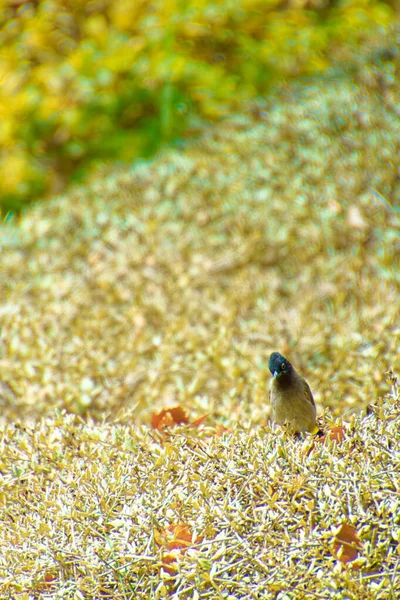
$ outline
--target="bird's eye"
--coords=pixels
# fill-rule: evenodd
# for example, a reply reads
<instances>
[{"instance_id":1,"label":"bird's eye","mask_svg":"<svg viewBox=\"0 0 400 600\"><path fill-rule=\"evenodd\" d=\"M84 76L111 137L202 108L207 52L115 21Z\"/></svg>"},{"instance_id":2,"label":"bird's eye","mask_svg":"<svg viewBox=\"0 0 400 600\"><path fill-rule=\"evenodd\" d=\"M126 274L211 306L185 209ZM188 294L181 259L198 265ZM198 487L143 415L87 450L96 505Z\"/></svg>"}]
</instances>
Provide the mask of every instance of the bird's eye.
<instances>
[{"instance_id":1,"label":"bird's eye","mask_svg":"<svg viewBox=\"0 0 400 600\"><path fill-rule=\"evenodd\" d=\"M281 366L281 368L283 371L286 370L286 363L282 363Z\"/></svg>"}]
</instances>

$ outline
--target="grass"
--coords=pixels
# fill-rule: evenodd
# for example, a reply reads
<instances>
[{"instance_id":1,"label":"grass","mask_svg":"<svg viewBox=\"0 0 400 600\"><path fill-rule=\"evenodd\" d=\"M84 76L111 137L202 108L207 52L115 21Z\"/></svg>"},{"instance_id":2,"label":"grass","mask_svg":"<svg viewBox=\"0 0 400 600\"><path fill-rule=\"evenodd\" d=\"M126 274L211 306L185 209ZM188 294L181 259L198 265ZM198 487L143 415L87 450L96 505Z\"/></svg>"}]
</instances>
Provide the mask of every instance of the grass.
<instances>
[{"instance_id":1,"label":"grass","mask_svg":"<svg viewBox=\"0 0 400 600\"><path fill-rule=\"evenodd\" d=\"M188 431L182 428L161 443L158 436L134 424L126 425L84 423L76 416L61 414L24 429L10 423L2 429L2 531L1 588L3 597L11 597L114 598L272 598L396 598L400 589L399 561L398 442L399 397L397 392L370 412L351 419L346 440L340 446L320 444L308 455L310 444L305 445L269 425L263 428L239 428L216 437L214 427ZM173 523L188 523L200 540L184 553L176 552L175 572L164 571L165 551L156 544L157 535ZM355 525L363 545L357 560L344 566L333 553L335 534L342 521Z\"/></svg>"},{"instance_id":2,"label":"grass","mask_svg":"<svg viewBox=\"0 0 400 600\"><path fill-rule=\"evenodd\" d=\"M360 56L351 74L336 74L279 90L270 100L249 105L240 116L229 118L182 152L167 152L129 171L121 171L30 210L17 222L4 223L0 233L0 362L1 386L0 591L2 597L123 598L397 598L399 590L399 392L395 372L399 373L399 216L400 128L398 115L399 48L395 36L377 43L367 58ZM273 349L284 353L308 380L315 395L323 427L344 421L347 435L341 444L295 440L268 422L267 359ZM206 413L210 416L201 428L181 427L163 436L149 427L152 413L177 404L184 405L192 420ZM355 561L344 565L332 551L340 524L353 524L362 543ZM183 523L194 538L174 550L165 539L165 529Z\"/></svg>"}]
</instances>

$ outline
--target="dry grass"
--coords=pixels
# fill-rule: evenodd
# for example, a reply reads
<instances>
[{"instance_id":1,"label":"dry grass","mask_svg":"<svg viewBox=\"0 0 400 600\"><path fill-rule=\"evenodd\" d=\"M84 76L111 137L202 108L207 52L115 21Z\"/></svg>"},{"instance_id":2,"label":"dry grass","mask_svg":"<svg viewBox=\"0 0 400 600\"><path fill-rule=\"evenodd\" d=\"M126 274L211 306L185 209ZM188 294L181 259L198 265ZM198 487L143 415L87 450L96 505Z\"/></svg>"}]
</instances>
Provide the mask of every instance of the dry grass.
<instances>
[{"instance_id":1,"label":"dry grass","mask_svg":"<svg viewBox=\"0 0 400 600\"><path fill-rule=\"evenodd\" d=\"M216 436L214 430L190 431L183 429L161 443L156 435L141 427L84 423L72 415L60 415L23 429L11 424L3 426L1 450L2 492L0 496L2 517L0 567L2 597L47 598L255 598L345 598L354 599L397 598L400 591L399 442L400 397L394 386L393 394L366 416L352 416L346 441L339 446L318 444L308 456L309 442L302 443L272 428L237 428L233 433ZM188 523L203 540L177 558L177 572L170 574L162 569L162 552L155 542L155 536L170 524ZM357 561L345 567L332 553L335 532L342 522L354 523L363 546Z\"/></svg>"},{"instance_id":2,"label":"dry grass","mask_svg":"<svg viewBox=\"0 0 400 600\"><path fill-rule=\"evenodd\" d=\"M51 203L38 205L16 225L4 225L0 233L0 361L2 429L0 512L0 590L2 597L56 597L187 598L396 598L400 590L399 551L399 401L396 383L383 403L378 399L390 390L384 372L399 367L400 153L400 49L393 38L390 49L356 65L353 75L339 75L280 91L266 106L251 106L245 116L229 119L185 151L165 153L150 163L93 183ZM308 379L320 408L350 420L348 441L334 450L322 446L308 455L303 444L271 429L267 423L266 361L271 350L284 352ZM154 532L174 522L187 522L205 539L182 557L178 575L171 577L159 567L161 550L154 544ZM147 427L152 412L179 402L194 416L210 413L207 429L182 429L163 445ZM355 524L363 545L357 571L344 566L330 554L334 531L344 519ZM215 423L236 426L233 434L213 435ZM379 405L369 416L350 414L371 403Z\"/></svg>"}]
</instances>

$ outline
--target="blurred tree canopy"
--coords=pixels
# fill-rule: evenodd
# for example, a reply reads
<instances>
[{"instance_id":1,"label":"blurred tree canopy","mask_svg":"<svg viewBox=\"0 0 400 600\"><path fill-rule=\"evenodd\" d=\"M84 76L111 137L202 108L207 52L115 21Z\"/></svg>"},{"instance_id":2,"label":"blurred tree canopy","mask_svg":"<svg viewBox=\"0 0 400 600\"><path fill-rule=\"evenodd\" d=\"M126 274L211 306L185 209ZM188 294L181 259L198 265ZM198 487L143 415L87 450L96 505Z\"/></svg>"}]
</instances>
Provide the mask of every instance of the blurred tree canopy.
<instances>
[{"instance_id":1,"label":"blurred tree canopy","mask_svg":"<svg viewBox=\"0 0 400 600\"><path fill-rule=\"evenodd\" d=\"M396 19L396 4L387 0L172 0L50 0L44 1L0 0L0 207L2 211L19 210L26 203L62 189L68 181L80 179L94 166L111 160L127 162L151 155L165 143L184 135L197 119L215 120L236 109L244 101L266 92L271 84L281 79L317 73L329 66L331 49L348 43L357 44L379 25L385 26Z\"/></svg>"}]
</instances>

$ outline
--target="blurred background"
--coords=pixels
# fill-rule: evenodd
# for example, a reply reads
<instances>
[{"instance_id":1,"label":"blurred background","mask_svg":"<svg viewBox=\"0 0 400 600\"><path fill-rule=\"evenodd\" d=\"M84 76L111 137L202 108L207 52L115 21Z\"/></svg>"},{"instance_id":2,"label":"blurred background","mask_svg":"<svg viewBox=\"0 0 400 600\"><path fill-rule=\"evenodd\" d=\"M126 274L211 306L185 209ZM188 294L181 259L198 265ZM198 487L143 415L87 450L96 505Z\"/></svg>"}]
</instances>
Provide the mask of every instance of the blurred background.
<instances>
[{"instance_id":1,"label":"blurred background","mask_svg":"<svg viewBox=\"0 0 400 600\"><path fill-rule=\"evenodd\" d=\"M167 144L182 145L208 122L217 121L238 110L243 103L268 93L276 83L325 72L337 59L345 63L347 53L356 51L374 31L399 19L399 7L396 0L157 0L50 0L44 1L0 0L0 209L2 213L19 212L30 203L60 192L72 183L82 181L110 164L131 164L141 158L149 158Z\"/></svg>"}]
</instances>

